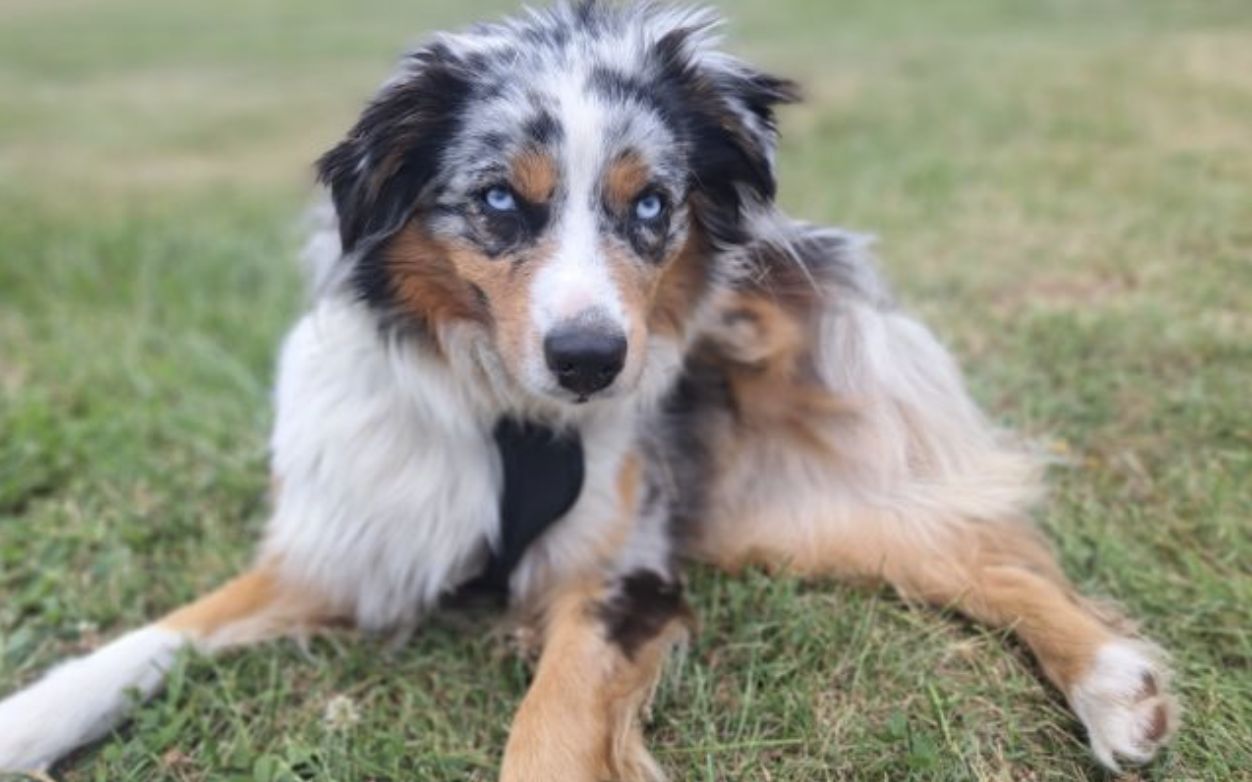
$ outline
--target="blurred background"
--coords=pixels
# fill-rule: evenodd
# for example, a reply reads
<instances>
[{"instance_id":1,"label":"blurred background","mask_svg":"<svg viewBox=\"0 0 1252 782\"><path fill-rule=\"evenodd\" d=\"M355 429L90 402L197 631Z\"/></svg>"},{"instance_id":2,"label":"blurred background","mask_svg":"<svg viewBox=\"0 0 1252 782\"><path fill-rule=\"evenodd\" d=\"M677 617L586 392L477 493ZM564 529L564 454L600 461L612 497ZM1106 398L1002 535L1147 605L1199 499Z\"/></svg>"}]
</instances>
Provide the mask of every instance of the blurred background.
<instances>
[{"instance_id":1,"label":"blurred background","mask_svg":"<svg viewBox=\"0 0 1252 782\"><path fill-rule=\"evenodd\" d=\"M1236 779L1252 767L1252 3L1245 0L729 0L730 48L805 84L809 102L782 113L781 199L796 216L872 232L902 298L954 345L983 404L1055 455L1053 498L1039 516L1083 589L1117 598L1175 655L1190 720L1175 746L1144 779ZM56 660L198 594L244 565L263 519L268 393L277 341L303 300L294 257L312 187L311 161L338 140L401 51L425 33L515 9L495 0L216 0L0 0L0 692L10 689ZM1062 700L1038 681L1027 657L1001 637L863 589L694 573L693 592L705 626L678 676L662 689L652 740L676 779L1101 779ZM444 616L395 657L345 635L315 643L310 658L287 645L182 666L167 695L138 713L139 726L68 764L65 779L489 779L527 675L485 617Z\"/></svg>"}]
</instances>

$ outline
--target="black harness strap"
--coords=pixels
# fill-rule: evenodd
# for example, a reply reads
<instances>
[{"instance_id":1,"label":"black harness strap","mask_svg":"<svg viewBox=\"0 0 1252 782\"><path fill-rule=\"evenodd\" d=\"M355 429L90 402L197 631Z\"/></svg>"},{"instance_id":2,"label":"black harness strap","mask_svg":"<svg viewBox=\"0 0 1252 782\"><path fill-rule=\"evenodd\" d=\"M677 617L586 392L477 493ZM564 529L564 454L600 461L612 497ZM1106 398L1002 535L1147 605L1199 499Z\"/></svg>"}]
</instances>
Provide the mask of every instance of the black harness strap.
<instances>
[{"instance_id":1,"label":"black harness strap","mask_svg":"<svg viewBox=\"0 0 1252 782\"><path fill-rule=\"evenodd\" d=\"M483 574L471 586L507 594L509 578L530 544L570 510L581 494L585 476L585 462L581 439L576 433L560 433L545 425L505 418L497 423L494 434L503 470L503 487L500 510L500 541Z\"/></svg>"}]
</instances>

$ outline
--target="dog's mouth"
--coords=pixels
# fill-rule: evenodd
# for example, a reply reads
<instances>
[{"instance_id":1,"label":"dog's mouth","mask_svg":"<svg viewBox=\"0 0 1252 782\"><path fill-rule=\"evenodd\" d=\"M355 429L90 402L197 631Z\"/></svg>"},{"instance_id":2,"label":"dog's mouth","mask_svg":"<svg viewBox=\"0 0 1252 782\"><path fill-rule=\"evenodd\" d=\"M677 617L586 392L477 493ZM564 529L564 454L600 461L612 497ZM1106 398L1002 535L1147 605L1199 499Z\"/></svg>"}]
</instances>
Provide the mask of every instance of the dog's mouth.
<instances>
[{"instance_id":1,"label":"dog's mouth","mask_svg":"<svg viewBox=\"0 0 1252 782\"><path fill-rule=\"evenodd\" d=\"M587 392L571 390L553 382L543 389L540 394L544 400L555 402L562 406L572 408L584 408L617 399L629 391L620 381L612 384L600 390Z\"/></svg>"},{"instance_id":2,"label":"dog's mouth","mask_svg":"<svg viewBox=\"0 0 1252 782\"><path fill-rule=\"evenodd\" d=\"M571 404L575 406L584 406L594 402L599 402L611 400L618 395L611 391L600 392L595 394L572 395L568 401Z\"/></svg>"}]
</instances>

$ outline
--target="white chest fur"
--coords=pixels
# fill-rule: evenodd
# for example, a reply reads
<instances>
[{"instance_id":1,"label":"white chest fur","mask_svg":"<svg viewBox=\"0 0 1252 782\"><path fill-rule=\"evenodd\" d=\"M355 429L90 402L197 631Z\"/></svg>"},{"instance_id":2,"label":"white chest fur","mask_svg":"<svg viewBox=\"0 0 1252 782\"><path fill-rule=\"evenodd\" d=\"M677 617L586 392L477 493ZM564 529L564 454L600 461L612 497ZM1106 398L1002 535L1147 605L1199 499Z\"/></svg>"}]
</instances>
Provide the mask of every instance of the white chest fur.
<instances>
[{"instance_id":1,"label":"white chest fur","mask_svg":"<svg viewBox=\"0 0 1252 782\"><path fill-rule=\"evenodd\" d=\"M410 620L485 559L486 545L496 534L498 523L499 465L490 433L439 363L402 344L388 345L380 336L376 320L352 302L326 298L294 327L283 347L276 393L276 421L271 443L274 475L278 483L275 508L262 554L276 559L286 575L324 593L367 628L380 628Z\"/></svg>"},{"instance_id":2,"label":"white chest fur","mask_svg":"<svg viewBox=\"0 0 1252 782\"><path fill-rule=\"evenodd\" d=\"M412 621L441 596L473 576L485 564L489 545L497 541L501 478L499 458L491 432L498 415L441 358L424 352L408 340L389 343L381 337L376 318L356 303L332 297L324 299L294 327L283 347L276 393L277 416L271 443L277 502L261 555L276 562L285 576L322 594L368 629L380 629ZM586 482L575 508L529 550L514 576L515 593L531 591L559 572L589 566L608 525L619 523L616 476L631 439L630 412L622 404L587 416L579 425L587 455Z\"/></svg>"}]
</instances>

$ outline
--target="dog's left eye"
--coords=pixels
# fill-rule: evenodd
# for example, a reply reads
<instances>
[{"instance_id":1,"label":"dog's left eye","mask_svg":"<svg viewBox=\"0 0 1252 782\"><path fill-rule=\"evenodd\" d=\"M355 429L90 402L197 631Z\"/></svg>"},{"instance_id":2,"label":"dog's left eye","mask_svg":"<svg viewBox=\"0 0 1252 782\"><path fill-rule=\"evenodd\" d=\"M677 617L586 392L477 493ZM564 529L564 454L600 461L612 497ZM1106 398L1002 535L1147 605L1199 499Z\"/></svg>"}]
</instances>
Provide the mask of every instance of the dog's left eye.
<instances>
[{"instance_id":1,"label":"dog's left eye","mask_svg":"<svg viewBox=\"0 0 1252 782\"><path fill-rule=\"evenodd\" d=\"M644 195L637 199L634 205L634 214L636 218L641 221L651 221L656 219L661 216L665 206L664 201L661 195L655 192L651 192Z\"/></svg>"},{"instance_id":2,"label":"dog's left eye","mask_svg":"<svg viewBox=\"0 0 1252 782\"><path fill-rule=\"evenodd\" d=\"M487 207L492 210L498 212L511 212L517 210L517 201L511 190L503 186L494 186L483 193L483 200Z\"/></svg>"}]
</instances>

